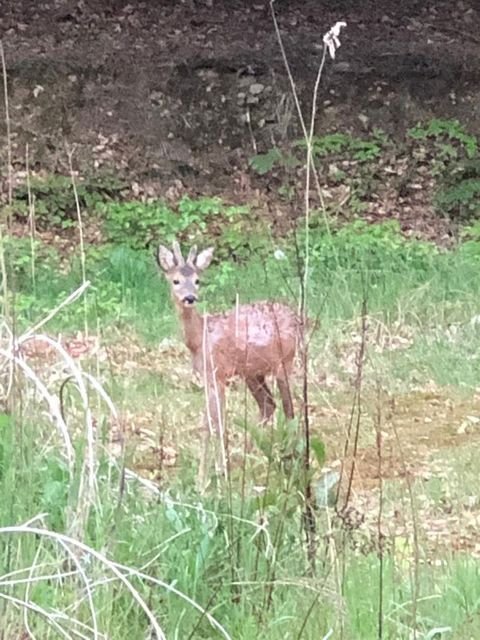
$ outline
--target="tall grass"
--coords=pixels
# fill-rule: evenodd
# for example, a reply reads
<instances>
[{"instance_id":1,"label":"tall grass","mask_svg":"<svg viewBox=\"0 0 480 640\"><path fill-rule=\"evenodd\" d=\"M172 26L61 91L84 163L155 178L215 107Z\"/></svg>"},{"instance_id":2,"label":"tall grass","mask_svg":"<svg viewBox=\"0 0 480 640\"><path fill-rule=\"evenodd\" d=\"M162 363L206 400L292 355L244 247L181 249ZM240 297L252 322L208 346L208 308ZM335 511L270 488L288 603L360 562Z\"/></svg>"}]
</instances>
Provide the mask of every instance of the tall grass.
<instances>
[{"instance_id":1,"label":"tall grass","mask_svg":"<svg viewBox=\"0 0 480 640\"><path fill-rule=\"evenodd\" d=\"M131 459L112 461L101 444L114 426L107 406L102 407L89 395L96 422L96 495L90 504L83 534L71 540L61 537L69 528L85 473L81 463L85 444L84 409L73 391L64 407L78 462L72 471L64 459L45 407L28 382L17 382L15 415L0 414L0 625L5 640L29 630L31 637L145 637L156 620L157 637L271 639L342 637L346 640L377 637L378 553L368 530L349 532L321 514L318 521L319 561L316 577L309 576L302 541L295 447L289 428L278 421L276 440L262 439L238 413L235 422L248 427L266 460L253 459L243 480L240 468L233 471L230 490L199 499L193 488L191 458L179 458L179 466L160 486L144 485L122 467ZM353 225L337 231L311 230L309 317L321 319L311 347L313 360L337 354L338 344L357 329L364 295L368 298L370 324L394 332L407 327L412 340L407 349L371 355L365 376L381 371L408 385L435 378L439 383L476 386L480 345L477 326L479 292L476 245L467 243L448 251L401 237L395 229ZM432 638L451 627L451 637L476 637L480 631L478 566L470 557L440 551L434 558L422 551L417 591L412 579L411 544L407 535L390 541L393 549L383 557L383 638L412 638L414 616L417 637ZM116 246L86 250L85 274L92 282L87 311L90 328L97 326L107 342L115 331L130 332L149 343L175 335L176 324L164 280L158 276L151 254ZM29 242L7 240L7 260L15 280L18 330L28 330L47 312L58 305L82 281L81 265L38 244L34 289L31 277ZM237 293L242 301L264 298L294 299L296 277L293 251L288 240L278 243L286 257L279 261L266 241L264 253L230 269L213 265L203 290L208 309L230 306ZM135 378L129 388L117 375L112 385L107 367L93 363L118 400L133 410L149 403L149 393L168 410L173 403L169 379ZM41 330L74 332L84 327L84 308L74 303L65 307ZM41 365L37 372L54 395L63 379L61 359L58 365ZM185 381L175 400L199 405ZM337 580L335 566L342 568Z\"/></svg>"},{"instance_id":2,"label":"tall grass","mask_svg":"<svg viewBox=\"0 0 480 640\"><path fill-rule=\"evenodd\" d=\"M35 447L41 425L25 422L21 425L10 422L2 425L0 531L0 618L5 639L20 634L25 625L20 611L29 604L28 623L35 637L48 638L60 635L51 618L72 638L82 627L85 637L125 638L126 629L131 638L143 638L150 624L147 616L109 565L115 560L117 570L128 579L155 616L166 637L266 639L324 638L331 629L344 628L345 639L376 638L376 608L378 600L377 559L375 551L359 553L346 546L342 592L337 591L327 564L314 579L305 577L306 566L296 518L292 512L283 523L279 505L273 504L263 510L262 525L259 519L258 500L248 499L242 503L210 497L200 505L182 489L182 502L174 500L178 487L171 485L169 495L145 496L139 485L128 483L120 503L113 484L108 484L108 461L102 460L99 471L100 501L91 514L84 551L77 556L73 543L63 548L59 535L65 530L65 514L71 498L67 471L53 448ZM479 567L468 557L443 555L436 565L421 564L417 630L426 636L433 628L448 627L459 630L453 637L462 638L463 627L475 638L480 629L480 622L476 614L480 594ZM385 638L410 638L412 586L407 556L400 550L384 559ZM203 608L229 632L216 630ZM43 518L23 528L18 525L41 513ZM92 609L99 632L95 637ZM96 556L87 548L96 549L100 554ZM320 534L326 530L320 520Z\"/></svg>"},{"instance_id":3,"label":"tall grass","mask_svg":"<svg viewBox=\"0 0 480 640\"><path fill-rule=\"evenodd\" d=\"M406 326L416 334L412 352L421 353L422 367L434 356L440 364L444 358L453 363L469 349L475 367L477 336L475 317L479 314L480 283L478 276L480 251L476 242L467 242L451 250L440 250L432 244L404 239L392 224L370 226L353 223L334 233L320 228L311 231L309 303L308 314L311 319L319 318L319 328L314 339L320 344L360 317L363 300L367 298L369 314L387 327ZM87 250L85 273L92 283L87 310L89 326L109 327L113 323L154 342L173 335L177 326L166 284L159 276L151 252L133 250L124 245ZM237 295L241 301L276 298L285 299L295 304L298 279L294 252L288 239L278 243L287 259L277 260L271 241L266 241L263 252L235 265L218 263L206 274L202 292L206 307L210 310L232 307ZM50 250L38 245L35 289L31 278L26 243L16 241L7 246L7 261L11 265L18 285L17 304L19 325L25 327L57 303L82 280L81 266L75 258L67 262ZM81 327L79 306L72 306L53 320L50 330L57 331L74 326ZM458 326L455 336L456 348L452 349L452 326Z\"/></svg>"}]
</instances>

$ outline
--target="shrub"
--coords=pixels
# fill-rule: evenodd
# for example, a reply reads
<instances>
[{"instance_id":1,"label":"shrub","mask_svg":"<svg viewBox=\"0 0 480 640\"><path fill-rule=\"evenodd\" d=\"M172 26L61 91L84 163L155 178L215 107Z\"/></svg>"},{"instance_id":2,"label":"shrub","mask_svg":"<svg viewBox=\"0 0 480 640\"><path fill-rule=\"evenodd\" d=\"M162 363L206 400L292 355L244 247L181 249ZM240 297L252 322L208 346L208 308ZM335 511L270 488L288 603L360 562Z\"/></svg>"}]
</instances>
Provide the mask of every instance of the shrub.
<instances>
[{"instance_id":1,"label":"shrub","mask_svg":"<svg viewBox=\"0 0 480 640\"><path fill-rule=\"evenodd\" d=\"M13 215L21 220L26 220L29 215L29 194L34 205L36 225L40 228L58 227L64 229L74 225L77 217L77 210L75 196L71 178L67 176L57 175L51 175L45 178L34 177L30 182L30 188L26 182L14 190ZM106 175L79 181L76 185L78 199L81 210L93 211L99 202L117 197L125 186L117 177Z\"/></svg>"},{"instance_id":2,"label":"shrub","mask_svg":"<svg viewBox=\"0 0 480 640\"><path fill-rule=\"evenodd\" d=\"M196 200L184 196L179 202L176 211L161 201L146 203L136 201L119 203L113 202L101 204L98 208L103 217L104 229L107 240L139 249L147 247L156 242L170 243L174 238L180 238L188 232L188 239L192 240L203 237L210 227L215 232L215 221L231 222L248 210L244 207L227 206L219 198L200 198Z\"/></svg>"},{"instance_id":3,"label":"shrub","mask_svg":"<svg viewBox=\"0 0 480 640\"><path fill-rule=\"evenodd\" d=\"M465 154L467 158L474 158L478 152L478 143L476 137L466 132L463 126L456 120L433 119L428 122L423 124L419 124L409 130L408 135L412 138L418 140L431 140L434 144L436 153L442 158L448 159L457 157L461 154Z\"/></svg>"},{"instance_id":4,"label":"shrub","mask_svg":"<svg viewBox=\"0 0 480 640\"><path fill-rule=\"evenodd\" d=\"M438 253L438 249L432 244L425 242L408 240L402 234L397 221L390 221L382 223L370 224L364 221L355 221L336 230L331 235L321 229L313 231L311 238L311 255L312 263L323 270L333 273L337 267L358 270L365 270L381 276L387 266L390 271L403 271L407 266L411 269L422 271L427 267L433 256Z\"/></svg>"}]
</instances>

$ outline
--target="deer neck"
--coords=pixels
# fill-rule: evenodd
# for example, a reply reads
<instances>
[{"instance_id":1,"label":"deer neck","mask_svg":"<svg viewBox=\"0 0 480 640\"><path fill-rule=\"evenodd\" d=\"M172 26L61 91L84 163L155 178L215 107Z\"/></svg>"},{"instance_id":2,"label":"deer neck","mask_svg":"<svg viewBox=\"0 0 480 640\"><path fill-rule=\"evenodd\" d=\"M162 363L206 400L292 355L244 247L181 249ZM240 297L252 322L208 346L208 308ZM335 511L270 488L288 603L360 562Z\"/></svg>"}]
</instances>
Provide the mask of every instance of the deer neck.
<instances>
[{"instance_id":1,"label":"deer neck","mask_svg":"<svg viewBox=\"0 0 480 640\"><path fill-rule=\"evenodd\" d=\"M185 344L192 354L194 354L201 350L203 341L204 319L195 308L190 307L186 307L182 305L179 310L183 328Z\"/></svg>"}]
</instances>

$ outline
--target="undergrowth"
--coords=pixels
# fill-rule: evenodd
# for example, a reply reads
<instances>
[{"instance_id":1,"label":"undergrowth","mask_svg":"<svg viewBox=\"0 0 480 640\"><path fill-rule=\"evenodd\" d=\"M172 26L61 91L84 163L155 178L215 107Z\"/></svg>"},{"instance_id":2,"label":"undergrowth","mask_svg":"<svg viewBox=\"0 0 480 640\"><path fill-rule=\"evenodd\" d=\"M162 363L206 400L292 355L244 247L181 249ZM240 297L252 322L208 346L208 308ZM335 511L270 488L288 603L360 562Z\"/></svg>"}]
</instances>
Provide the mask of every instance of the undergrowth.
<instances>
[{"instance_id":1,"label":"undergrowth","mask_svg":"<svg viewBox=\"0 0 480 640\"><path fill-rule=\"evenodd\" d=\"M221 638L280 640L302 638L314 640L327 637L330 629L342 629L344 639L376 638L377 623L375 613L379 602L378 551L364 548L342 543L344 570L340 587L327 564L315 578L308 576L298 528L299 504L292 489L290 473L283 467L284 490L271 485L268 493L256 497L249 484L247 496L203 497L201 505L185 484L170 480L168 493L148 496L136 482L127 482L119 500L115 495L121 477L105 458L99 458L99 501L91 514L85 542L123 566L136 567L144 577L135 581L139 594L156 614L166 637ZM86 591L75 572L75 565L64 561L62 548L38 534L7 535L2 529L13 521L21 522L43 512L40 524L48 531L63 532L66 512L73 498L67 470L52 447L33 446L47 425L22 418L21 434L15 422L2 415L0 458L0 581L2 630L13 637L22 628L10 599L23 600L28 587L28 597L40 610L28 612L29 629L40 638L56 637L49 616L57 611L57 622L67 633L83 622L85 633L92 623ZM477 566L461 555L444 558L436 567L422 562L418 575L417 630L425 639L433 628L469 629L474 636L480 629L472 614L477 610L480 591ZM148 624L143 611L131 603L128 592L92 557L81 560L85 574L91 577L92 597L98 624L111 639L123 639L127 628L131 638L143 638ZM414 592L406 538L398 540L396 550L383 558L384 638L409 638ZM319 536L333 535L326 514L319 513ZM203 608L228 630L228 637L216 630L204 615ZM185 594L202 609L200 611L180 594Z\"/></svg>"},{"instance_id":2,"label":"undergrowth","mask_svg":"<svg viewBox=\"0 0 480 640\"><path fill-rule=\"evenodd\" d=\"M422 185L424 193L424 200L441 216L462 224L479 216L478 196L480 189L480 161L478 139L458 121L435 118L429 121L419 123L408 130L403 140L394 140L381 130L375 129L359 138L350 132L334 131L312 137L312 156L323 179L329 187L339 187L348 188L348 197L343 196L340 204L325 197L325 204L329 213L336 214L341 213L343 217L349 219L362 213L383 197L379 195L385 191L400 199L410 192L411 184ZM273 147L250 158L250 165L255 174L282 176L279 196L294 203L297 194L298 174L305 151L305 141L301 140L281 148ZM397 167L403 168L397 174Z\"/></svg>"},{"instance_id":3,"label":"undergrowth","mask_svg":"<svg viewBox=\"0 0 480 640\"><path fill-rule=\"evenodd\" d=\"M460 320L462 303L473 302L479 289L476 276L480 255L475 226L466 227L464 240L454 249L444 250L429 242L405 238L394 221L373 225L360 221L334 228L323 226L312 213L312 227L309 232L312 294L310 314L315 315L321 311L323 322L331 323L356 318L362 299L367 295L371 312L378 312L391 322L398 316L416 318L418 322L448 322L452 317L449 302L457 302ZM147 249L137 249L128 245L110 244L87 247L87 276L93 282L89 308L93 318L101 321L125 317L136 326L154 326L162 318L172 314L166 285L158 274L153 255L154 244ZM216 253L214 267L207 273L202 293L210 308L230 306L237 293L242 300L253 300L265 297L296 299L298 276L294 243L290 237L273 239L267 235L257 235L255 242L256 252L239 252L233 241L227 240L223 251L236 250L235 260ZM20 322L28 322L53 305L80 281L80 266L76 257L69 258L37 240L32 258L30 239L9 237L4 243L10 274L16 285L16 303ZM205 230L192 228L189 234L189 242L197 242L204 246L217 243L215 237L209 237ZM73 308L56 321L71 325ZM439 304L435 316L431 315L432 306ZM302 247L302 234L298 233L299 246ZM32 259L34 263L35 280L32 279Z\"/></svg>"}]
</instances>

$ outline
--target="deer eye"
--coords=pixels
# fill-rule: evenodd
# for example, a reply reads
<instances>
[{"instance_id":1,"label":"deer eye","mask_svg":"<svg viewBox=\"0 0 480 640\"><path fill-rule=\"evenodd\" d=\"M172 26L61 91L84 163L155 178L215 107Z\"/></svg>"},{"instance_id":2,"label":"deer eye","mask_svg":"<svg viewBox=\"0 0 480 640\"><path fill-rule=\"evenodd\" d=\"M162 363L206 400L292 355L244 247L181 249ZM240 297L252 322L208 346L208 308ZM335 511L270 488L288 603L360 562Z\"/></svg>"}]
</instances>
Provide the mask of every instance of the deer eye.
<instances>
[{"instance_id":1,"label":"deer eye","mask_svg":"<svg viewBox=\"0 0 480 640\"><path fill-rule=\"evenodd\" d=\"M174 285L179 285L180 283L181 282L177 279L174 279L173 282Z\"/></svg>"},{"instance_id":2,"label":"deer eye","mask_svg":"<svg viewBox=\"0 0 480 640\"><path fill-rule=\"evenodd\" d=\"M199 285L200 283L200 281L197 277L194 282L195 285Z\"/></svg>"}]
</instances>

